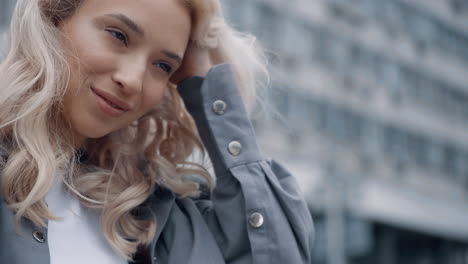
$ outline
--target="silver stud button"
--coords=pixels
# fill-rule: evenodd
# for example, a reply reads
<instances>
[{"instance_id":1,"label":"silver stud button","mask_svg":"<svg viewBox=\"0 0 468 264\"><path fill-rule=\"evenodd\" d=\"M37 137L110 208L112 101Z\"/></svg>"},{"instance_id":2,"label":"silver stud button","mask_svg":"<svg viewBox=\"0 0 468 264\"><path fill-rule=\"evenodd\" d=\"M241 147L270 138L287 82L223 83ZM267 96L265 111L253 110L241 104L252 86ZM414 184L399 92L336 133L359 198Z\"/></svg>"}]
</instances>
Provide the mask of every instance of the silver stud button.
<instances>
[{"instance_id":1,"label":"silver stud button","mask_svg":"<svg viewBox=\"0 0 468 264\"><path fill-rule=\"evenodd\" d=\"M262 214L258 213L254 213L250 215L249 220L248 220L250 225L255 228L258 228L262 226L264 222L264 219Z\"/></svg>"},{"instance_id":2,"label":"silver stud button","mask_svg":"<svg viewBox=\"0 0 468 264\"><path fill-rule=\"evenodd\" d=\"M242 148L242 146L240 142L236 141L232 141L228 146L229 153L234 156L236 156L240 155Z\"/></svg>"},{"instance_id":3,"label":"silver stud button","mask_svg":"<svg viewBox=\"0 0 468 264\"><path fill-rule=\"evenodd\" d=\"M33 238L38 242L40 243L44 243L46 240L45 234L43 232L39 231L34 231L32 234Z\"/></svg>"},{"instance_id":4,"label":"silver stud button","mask_svg":"<svg viewBox=\"0 0 468 264\"><path fill-rule=\"evenodd\" d=\"M221 115L223 115L225 113L227 106L227 105L224 101L220 100L218 100L213 103L213 110L216 114Z\"/></svg>"}]
</instances>

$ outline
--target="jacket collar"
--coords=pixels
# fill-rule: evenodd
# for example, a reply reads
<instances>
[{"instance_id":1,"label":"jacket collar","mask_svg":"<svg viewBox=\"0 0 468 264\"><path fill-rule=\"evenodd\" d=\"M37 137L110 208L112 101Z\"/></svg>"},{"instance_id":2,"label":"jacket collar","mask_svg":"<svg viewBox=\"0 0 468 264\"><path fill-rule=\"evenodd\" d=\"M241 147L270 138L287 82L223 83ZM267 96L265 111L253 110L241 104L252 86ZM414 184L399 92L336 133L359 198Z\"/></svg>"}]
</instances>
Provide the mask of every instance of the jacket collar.
<instances>
[{"instance_id":1,"label":"jacket collar","mask_svg":"<svg viewBox=\"0 0 468 264\"><path fill-rule=\"evenodd\" d=\"M149 199L146 204L150 209L153 215L156 220L156 233L154 238L149 248L149 254L146 255L150 257L147 263L151 263L154 257L156 245L158 240L161 235L162 231L166 225L173 206L175 202L175 194L167 188L162 186L158 186L153 195Z\"/></svg>"}]
</instances>

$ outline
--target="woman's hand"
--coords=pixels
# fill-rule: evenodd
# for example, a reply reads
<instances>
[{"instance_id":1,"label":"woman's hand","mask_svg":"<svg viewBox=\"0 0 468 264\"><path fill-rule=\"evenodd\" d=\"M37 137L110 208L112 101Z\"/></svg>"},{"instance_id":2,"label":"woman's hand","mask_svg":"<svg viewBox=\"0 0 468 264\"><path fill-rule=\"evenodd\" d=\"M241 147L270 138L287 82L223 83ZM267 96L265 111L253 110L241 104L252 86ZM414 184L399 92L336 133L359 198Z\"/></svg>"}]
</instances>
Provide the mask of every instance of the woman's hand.
<instances>
[{"instance_id":1,"label":"woman's hand","mask_svg":"<svg viewBox=\"0 0 468 264\"><path fill-rule=\"evenodd\" d=\"M227 61L220 48L216 48L212 49L198 46L193 42L191 42L188 47L183 60L182 64L178 70L171 77L170 81L176 85L188 78L195 76L205 76L208 72L213 66L227 62Z\"/></svg>"}]
</instances>

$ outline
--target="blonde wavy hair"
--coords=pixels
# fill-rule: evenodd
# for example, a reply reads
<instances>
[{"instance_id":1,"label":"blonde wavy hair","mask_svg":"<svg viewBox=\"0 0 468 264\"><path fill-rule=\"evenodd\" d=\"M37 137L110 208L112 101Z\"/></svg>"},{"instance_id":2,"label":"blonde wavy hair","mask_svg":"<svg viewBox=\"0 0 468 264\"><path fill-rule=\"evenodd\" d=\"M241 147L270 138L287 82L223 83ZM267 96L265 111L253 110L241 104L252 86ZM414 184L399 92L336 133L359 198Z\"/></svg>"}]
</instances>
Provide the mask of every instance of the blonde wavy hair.
<instances>
[{"instance_id":1,"label":"blonde wavy hair","mask_svg":"<svg viewBox=\"0 0 468 264\"><path fill-rule=\"evenodd\" d=\"M12 19L9 38L10 43L6 58L0 65L0 151L5 154L1 160L1 189L4 199L15 213L18 221L24 218L28 219L38 226L45 227L48 220L56 219L48 209L44 199L48 191L57 179L62 180L72 194L76 195L83 206L100 211L102 229L107 242L121 255L131 259L139 246L148 245L155 235L156 219L144 219L135 212L153 193L158 185L162 185L182 197L199 195L199 183L186 175L198 175L213 189L215 184L202 165L189 161L188 157L197 149L204 150L193 122L174 86L161 103L130 126L98 139L90 140L82 149L88 158L81 163L76 151L67 140L67 132L61 121L60 106L67 85L70 69L62 50L58 25L75 11L84 0L18 0ZM232 64L241 90L241 94L247 105L251 105L255 96L256 77L258 73L266 73L264 56L252 36L238 32L223 22L219 0L181 0L189 6L192 16L192 41L208 48L219 47L225 55L228 63ZM66 176L62 177L60 171L66 171Z\"/></svg>"}]
</instances>

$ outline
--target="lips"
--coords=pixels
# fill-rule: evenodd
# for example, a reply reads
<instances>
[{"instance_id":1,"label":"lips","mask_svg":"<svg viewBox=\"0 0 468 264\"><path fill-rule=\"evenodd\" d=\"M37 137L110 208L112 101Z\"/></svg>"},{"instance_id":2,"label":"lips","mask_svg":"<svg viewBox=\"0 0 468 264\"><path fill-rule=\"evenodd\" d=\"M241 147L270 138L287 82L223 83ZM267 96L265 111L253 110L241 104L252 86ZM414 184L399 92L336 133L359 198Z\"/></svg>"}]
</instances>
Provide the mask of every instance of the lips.
<instances>
[{"instance_id":1,"label":"lips","mask_svg":"<svg viewBox=\"0 0 468 264\"><path fill-rule=\"evenodd\" d=\"M131 107L125 102L119 99L113 95L108 93L104 91L99 90L92 87L91 89L93 93L102 99L108 104L112 107L118 110L125 112L131 110Z\"/></svg>"},{"instance_id":2,"label":"lips","mask_svg":"<svg viewBox=\"0 0 468 264\"><path fill-rule=\"evenodd\" d=\"M131 108L128 104L111 94L101 90L96 89L93 87L91 87L91 90L94 95L96 100L96 104L99 110L110 117L114 118L118 118L122 116L127 112L131 110Z\"/></svg>"}]
</instances>

